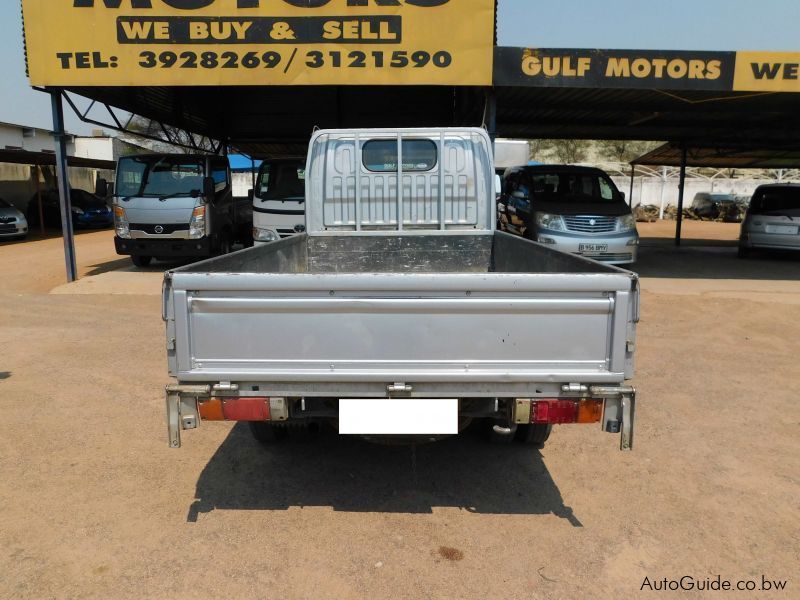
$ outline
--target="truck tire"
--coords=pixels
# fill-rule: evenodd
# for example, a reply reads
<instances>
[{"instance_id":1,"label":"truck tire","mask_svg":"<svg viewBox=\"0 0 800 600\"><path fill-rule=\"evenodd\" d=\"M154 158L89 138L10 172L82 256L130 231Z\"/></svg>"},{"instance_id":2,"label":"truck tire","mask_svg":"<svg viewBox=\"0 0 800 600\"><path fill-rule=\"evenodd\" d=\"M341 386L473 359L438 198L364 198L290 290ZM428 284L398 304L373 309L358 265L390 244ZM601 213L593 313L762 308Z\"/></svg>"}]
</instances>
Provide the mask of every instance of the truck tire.
<instances>
[{"instance_id":1,"label":"truck tire","mask_svg":"<svg viewBox=\"0 0 800 600\"><path fill-rule=\"evenodd\" d=\"M231 253L232 249L232 238L231 234L229 230L225 229L220 233L218 245L218 255L222 256Z\"/></svg>"},{"instance_id":2,"label":"truck tire","mask_svg":"<svg viewBox=\"0 0 800 600\"><path fill-rule=\"evenodd\" d=\"M149 266L152 260L152 256L142 255L132 255L131 259L133 263L136 267L145 267Z\"/></svg>"},{"instance_id":3,"label":"truck tire","mask_svg":"<svg viewBox=\"0 0 800 600\"><path fill-rule=\"evenodd\" d=\"M271 423L263 422L249 422L251 433L258 442L265 445L269 445L284 441L288 436L288 429L285 427L274 427Z\"/></svg>"},{"instance_id":4,"label":"truck tire","mask_svg":"<svg viewBox=\"0 0 800 600\"><path fill-rule=\"evenodd\" d=\"M543 448L550 436L552 431L552 425L542 424L531 424L527 425L519 425L514 436L516 442L541 448Z\"/></svg>"}]
</instances>

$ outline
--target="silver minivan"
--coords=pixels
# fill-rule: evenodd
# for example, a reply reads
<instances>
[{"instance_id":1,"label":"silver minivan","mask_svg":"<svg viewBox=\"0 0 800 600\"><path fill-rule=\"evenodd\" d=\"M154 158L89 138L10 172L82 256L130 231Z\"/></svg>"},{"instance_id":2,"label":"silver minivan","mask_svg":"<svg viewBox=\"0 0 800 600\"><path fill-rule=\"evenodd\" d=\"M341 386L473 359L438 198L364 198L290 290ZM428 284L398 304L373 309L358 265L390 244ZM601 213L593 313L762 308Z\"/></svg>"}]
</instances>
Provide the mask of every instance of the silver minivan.
<instances>
[{"instance_id":1,"label":"silver minivan","mask_svg":"<svg viewBox=\"0 0 800 600\"><path fill-rule=\"evenodd\" d=\"M739 246L739 256L744 259L755 249L800 250L800 185L785 184L761 185L755 192L742 225Z\"/></svg>"},{"instance_id":2,"label":"silver minivan","mask_svg":"<svg viewBox=\"0 0 800 600\"><path fill-rule=\"evenodd\" d=\"M637 260L639 238L635 220L624 196L605 172L596 168L554 165L538 165L512 168L506 171L503 184L504 192L498 202L498 219L503 229L557 249L612 264L631 264Z\"/></svg>"}]
</instances>

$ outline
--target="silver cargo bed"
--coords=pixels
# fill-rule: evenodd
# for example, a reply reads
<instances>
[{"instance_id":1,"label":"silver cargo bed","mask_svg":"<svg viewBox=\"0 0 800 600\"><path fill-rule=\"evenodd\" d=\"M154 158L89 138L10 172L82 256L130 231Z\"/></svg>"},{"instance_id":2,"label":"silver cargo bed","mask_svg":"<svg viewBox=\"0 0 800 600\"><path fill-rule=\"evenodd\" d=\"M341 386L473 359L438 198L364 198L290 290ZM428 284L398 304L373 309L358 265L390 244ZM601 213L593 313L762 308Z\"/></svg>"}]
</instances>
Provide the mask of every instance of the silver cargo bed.
<instances>
[{"instance_id":1,"label":"silver cargo bed","mask_svg":"<svg viewBox=\"0 0 800 600\"><path fill-rule=\"evenodd\" d=\"M165 281L165 314L168 324L170 373L182 383L233 382L258 385L259 393L278 396L385 397L390 384L402 382L413 385L412 397L531 396L549 384L619 385L632 375L632 357L638 308L638 286L635 274L556 251L507 234L486 232L471 234L355 236L299 236L169 272Z\"/></svg>"}]
</instances>

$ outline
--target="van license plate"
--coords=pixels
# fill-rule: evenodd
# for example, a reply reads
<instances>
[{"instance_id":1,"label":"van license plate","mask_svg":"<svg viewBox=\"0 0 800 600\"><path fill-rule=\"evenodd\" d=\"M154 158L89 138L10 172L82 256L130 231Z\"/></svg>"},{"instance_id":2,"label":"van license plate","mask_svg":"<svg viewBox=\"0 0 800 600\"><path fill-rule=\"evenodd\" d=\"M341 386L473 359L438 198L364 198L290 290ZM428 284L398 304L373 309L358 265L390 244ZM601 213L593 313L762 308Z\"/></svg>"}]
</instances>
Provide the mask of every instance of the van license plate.
<instances>
[{"instance_id":1,"label":"van license plate","mask_svg":"<svg viewBox=\"0 0 800 600\"><path fill-rule=\"evenodd\" d=\"M608 244L579 244L579 253L584 254L592 254L607 253L609 248Z\"/></svg>"},{"instance_id":2,"label":"van license plate","mask_svg":"<svg viewBox=\"0 0 800 600\"><path fill-rule=\"evenodd\" d=\"M343 435L456 435L458 431L458 400L454 399L342 399L339 403L339 433Z\"/></svg>"},{"instance_id":3,"label":"van license plate","mask_svg":"<svg viewBox=\"0 0 800 600\"><path fill-rule=\"evenodd\" d=\"M771 234L792 235L797 235L800 230L799 226L779 225L766 225L766 232Z\"/></svg>"}]
</instances>

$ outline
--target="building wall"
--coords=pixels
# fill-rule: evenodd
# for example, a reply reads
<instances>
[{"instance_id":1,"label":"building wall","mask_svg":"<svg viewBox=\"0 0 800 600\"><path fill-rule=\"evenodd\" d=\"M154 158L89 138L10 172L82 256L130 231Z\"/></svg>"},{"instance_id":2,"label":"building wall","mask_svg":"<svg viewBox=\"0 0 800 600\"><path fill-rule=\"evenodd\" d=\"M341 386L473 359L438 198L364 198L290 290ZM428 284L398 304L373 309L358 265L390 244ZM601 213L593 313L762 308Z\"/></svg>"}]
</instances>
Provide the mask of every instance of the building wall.
<instances>
[{"instance_id":1,"label":"building wall","mask_svg":"<svg viewBox=\"0 0 800 600\"><path fill-rule=\"evenodd\" d=\"M75 139L75 157L91 159L112 161L116 160L114 149L114 139L107 137L79 137Z\"/></svg>"},{"instance_id":2,"label":"building wall","mask_svg":"<svg viewBox=\"0 0 800 600\"><path fill-rule=\"evenodd\" d=\"M712 182L706 179L696 178L690 178L686 180L684 206L689 207L696 194L703 193L728 194L751 197L758 186L778 182L774 180L758 179L717 179ZM631 206L644 205L662 206L662 188L663 191L664 206L677 206L679 197L679 177L669 178L664 182L658 177L637 177L634 181L633 201ZM619 189L628 196L630 192L630 178L618 177L612 177ZM785 183L794 183L787 180Z\"/></svg>"},{"instance_id":3,"label":"building wall","mask_svg":"<svg viewBox=\"0 0 800 600\"><path fill-rule=\"evenodd\" d=\"M20 148L27 151L45 152L54 152L55 148L54 138L50 132L46 130L26 127L10 124L0 123L0 148ZM67 151L68 155L74 155L75 147L73 139L69 137L67 147Z\"/></svg>"}]
</instances>

